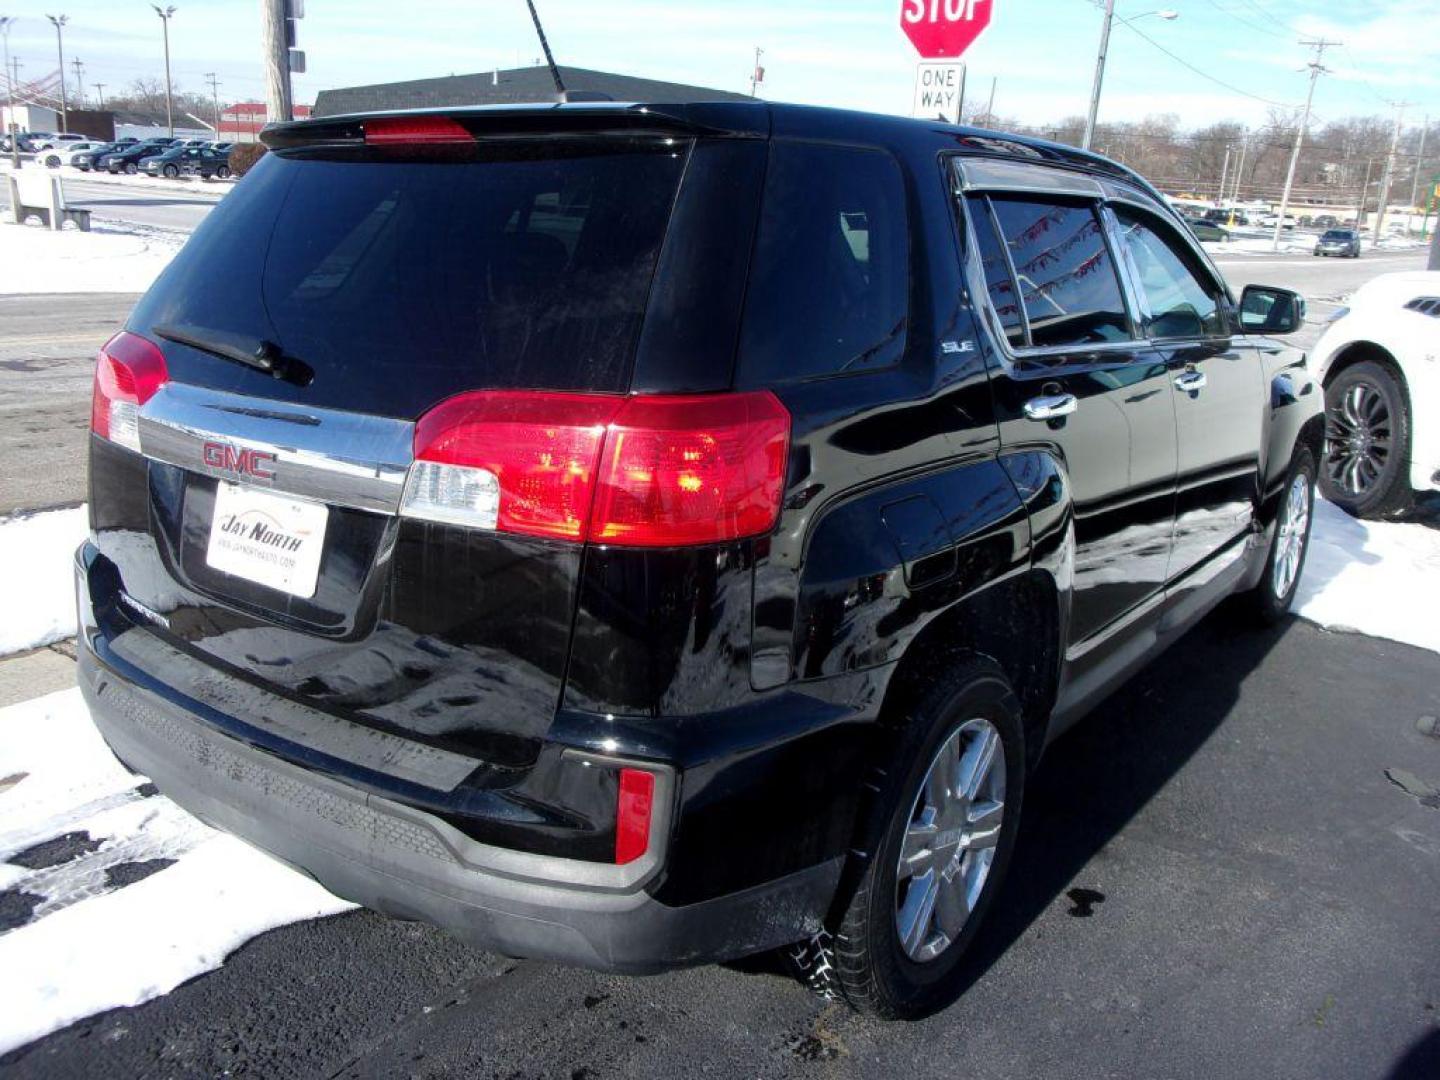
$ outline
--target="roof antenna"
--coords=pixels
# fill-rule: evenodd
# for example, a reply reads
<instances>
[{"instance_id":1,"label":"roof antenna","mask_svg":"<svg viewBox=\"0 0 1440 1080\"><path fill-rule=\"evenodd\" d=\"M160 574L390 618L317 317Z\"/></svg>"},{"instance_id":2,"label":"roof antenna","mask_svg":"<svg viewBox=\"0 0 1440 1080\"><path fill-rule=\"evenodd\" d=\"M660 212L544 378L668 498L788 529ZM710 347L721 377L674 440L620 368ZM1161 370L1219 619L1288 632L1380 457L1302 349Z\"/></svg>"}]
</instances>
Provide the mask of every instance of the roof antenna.
<instances>
[{"instance_id":1,"label":"roof antenna","mask_svg":"<svg viewBox=\"0 0 1440 1080\"><path fill-rule=\"evenodd\" d=\"M556 65L537 12L533 0L526 0L541 45L555 85L559 101L563 103L568 100L567 92L563 83L559 70Z\"/></svg>"}]
</instances>

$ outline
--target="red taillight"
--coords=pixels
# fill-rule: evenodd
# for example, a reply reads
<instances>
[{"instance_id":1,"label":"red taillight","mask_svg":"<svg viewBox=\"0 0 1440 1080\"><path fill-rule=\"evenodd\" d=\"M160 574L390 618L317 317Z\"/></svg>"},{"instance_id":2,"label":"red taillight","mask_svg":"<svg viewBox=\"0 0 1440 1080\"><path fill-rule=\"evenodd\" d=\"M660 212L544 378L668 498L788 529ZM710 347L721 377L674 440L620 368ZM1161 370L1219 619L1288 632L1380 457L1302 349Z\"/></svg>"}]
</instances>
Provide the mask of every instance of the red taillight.
<instances>
[{"instance_id":1,"label":"red taillight","mask_svg":"<svg viewBox=\"0 0 1440 1080\"><path fill-rule=\"evenodd\" d=\"M769 392L697 396L631 398L612 424L607 436L589 534L591 540L635 546L668 546L720 542L769 532L778 518L789 437L789 415Z\"/></svg>"},{"instance_id":2,"label":"red taillight","mask_svg":"<svg viewBox=\"0 0 1440 1080\"><path fill-rule=\"evenodd\" d=\"M779 513L789 435L789 415L769 392L705 395L619 397L589 394L495 391L463 394L442 403L417 422L412 469L401 510L405 515L509 532L629 546L675 546L729 541L770 531Z\"/></svg>"},{"instance_id":3,"label":"red taillight","mask_svg":"<svg viewBox=\"0 0 1440 1080\"><path fill-rule=\"evenodd\" d=\"M388 145L411 143L465 143L474 141L474 137L462 124L450 117L438 116L401 117L370 119L364 123L364 137L367 144Z\"/></svg>"},{"instance_id":4,"label":"red taillight","mask_svg":"<svg viewBox=\"0 0 1440 1080\"><path fill-rule=\"evenodd\" d=\"M655 780L654 774L640 769L624 768L620 770L616 822L615 864L626 864L642 856L648 849L653 808Z\"/></svg>"},{"instance_id":5,"label":"red taillight","mask_svg":"<svg viewBox=\"0 0 1440 1080\"><path fill-rule=\"evenodd\" d=\"M123 331L110 338L97 355L92 401L92 430L98 435L139 452L138 409L152 397L169 378L164 356L155 344L137 335Z\"/></svg>"}]
</instances>

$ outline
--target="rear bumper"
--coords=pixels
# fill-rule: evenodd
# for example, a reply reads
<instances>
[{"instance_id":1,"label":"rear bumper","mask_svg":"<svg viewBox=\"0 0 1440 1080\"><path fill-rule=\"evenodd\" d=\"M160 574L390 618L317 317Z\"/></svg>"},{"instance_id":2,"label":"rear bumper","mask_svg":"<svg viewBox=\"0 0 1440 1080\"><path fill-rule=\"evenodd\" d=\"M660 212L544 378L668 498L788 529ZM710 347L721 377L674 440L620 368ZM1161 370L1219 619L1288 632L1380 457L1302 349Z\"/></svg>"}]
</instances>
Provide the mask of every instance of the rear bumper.
<instances>
[{"instance_id":1,"label":"rear bumper","mask_svg":"<svg viewBox=\"0 0 1440 1080\"><path fill-rule=\"evenodd\" d=\"M127 673L126 637L152 634L137 627L110 641L91 619L84 569L78 568L82 634L78 678L95 724L124 765L151 778L162 792L200 819L259 847L310 876L338 895L392 916L431 922L480 947L508 955L550 959L602 970L639 974L728 959L786 944L817 932L840 879L839 857L746 889L679 906L665 903L651 894L667 878L667 836L626 875L627 868L515 851L476 841L431 813L380 796L220 731L201 705ZM740 858L748 838L735 834L735 851L709 853L714 858ZM165 671L146 671L163 682Z\"/></svg>"}]
</instances>

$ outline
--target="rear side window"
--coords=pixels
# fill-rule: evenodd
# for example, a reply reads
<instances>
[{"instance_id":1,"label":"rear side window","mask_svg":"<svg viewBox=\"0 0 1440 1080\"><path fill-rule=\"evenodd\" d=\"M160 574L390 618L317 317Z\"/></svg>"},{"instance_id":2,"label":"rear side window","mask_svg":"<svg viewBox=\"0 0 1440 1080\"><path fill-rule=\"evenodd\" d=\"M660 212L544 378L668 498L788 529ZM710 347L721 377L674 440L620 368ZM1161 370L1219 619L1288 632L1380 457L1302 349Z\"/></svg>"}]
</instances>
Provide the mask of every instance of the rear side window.
<instances>
[{"instance_id":1,"label":"rear side window","mask_svg":"<svg viewBox=\"0 0 1440 1080\"><path fill-rule=\"evenodd\" d=\"M899 166L889 154L872 150L778 141L771 147L761 219L745 305L739 376L745 386L888 367L903 356L908 318L910 277L905 193Z\"/></svg>"},{"instance_id":2,"label":"rear side window","mask_svg":"<svg viewBox=\"0 0 1440 1080\"><path fill-rule=\"evenodd\" d=\"M1010 344L1014 347L1026 345L1026 335L1020 300L1006 252L997 238L987 200L982 197L970 199L971 218L975 242L979 252L991 305Z\"/></svg>"},{"instance_id":3,"label":"rear side window","mask_svg":"<svg viewBox=\"0 0 1440 1080\"><path fill-rule=\"evenodd\" d=\"M485 387L623 391L685 159L686 147L593 139L568 144L493 144L425 154L363 150L273 153L215 210L139 309L136 320L176 323L274 341L317 372L306 400L408 416L458 391ZM246 378L241 367L206 378L207 383Z\"/></svg>"},{"instance_id":4,"label":"rear side window","mask_svg":"<svg viewBox=\"0 0 1440 1080\"><path fill-rule=\"evenodd\" d=\"M1127 340L1130 336L1129 323L1119 280L1094 206L1087 202L1064 203L1006 197L990 197L996 221L1008 251L1028 323L1031 344L1038 347L1079 346Z\"/></svg>"}]
</instances>

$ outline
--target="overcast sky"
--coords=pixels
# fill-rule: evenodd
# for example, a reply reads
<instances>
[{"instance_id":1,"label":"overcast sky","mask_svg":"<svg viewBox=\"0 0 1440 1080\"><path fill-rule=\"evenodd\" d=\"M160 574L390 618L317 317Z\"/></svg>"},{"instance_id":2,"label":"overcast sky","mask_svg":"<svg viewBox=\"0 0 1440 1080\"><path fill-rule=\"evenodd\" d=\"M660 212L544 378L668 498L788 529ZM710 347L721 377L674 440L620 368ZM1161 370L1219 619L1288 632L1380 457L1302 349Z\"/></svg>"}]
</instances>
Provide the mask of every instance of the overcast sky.
<instances>
[{"instance_id":1,"label":"overcast sky","mask_svg":"<svg viewBox=\"0 0 1440 1080\"><path fill-rule=\"evenodd\" d=\"M1440 0L1171 0L1179 19L1139 18L1135 28L1195 67L1235 88L1229 90L1188 69L1118 22L1113 35L1100 119L1136 119L1151 113L1174 112L1190 127L1222 118L1262 121L1271 102L1299 104L1305 91L1303 38L1322 36L1346 43L1328 54L1314 109L1321 120L1358 113L1390 113L1387 100L1410 100L1407 123L1440 113ZM900 0L645 0L623 4L598 0L536 0L559 62L741 91L747 90L754 46L765 48L763 98L904 113L910 108L915 53L899 28ZM309 57L309 73L296 78L297 100L309 102L324 88L526 65L540 54L523 0L433 0L402 4L380 0L308 0L299 38ZM970 95L988 95L992 77L998 78L995 113L1035 124L1085 111L1102 16L1091 0L977 0L995 5L991 27L968 54ZM45 13L66 14L65 57L84 60L87 97L98 80L110 95L138 76L158 77L163 73L161 23L145 0L0 0L0 12L20 17L9 38L24 80L56 70L55 37ZM259 0L178 0L170 30L175 81L186 89L203 90L205 72L217 71L224 100L260 98ZM1162 6L1165 0L1117 0L1117 14L1135 18Z\"/></svg>"}]
</instances>

